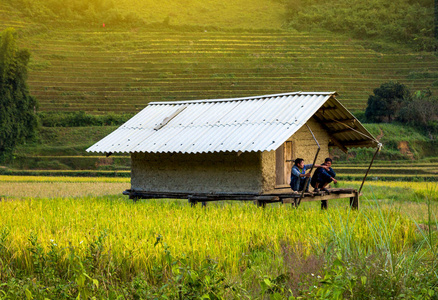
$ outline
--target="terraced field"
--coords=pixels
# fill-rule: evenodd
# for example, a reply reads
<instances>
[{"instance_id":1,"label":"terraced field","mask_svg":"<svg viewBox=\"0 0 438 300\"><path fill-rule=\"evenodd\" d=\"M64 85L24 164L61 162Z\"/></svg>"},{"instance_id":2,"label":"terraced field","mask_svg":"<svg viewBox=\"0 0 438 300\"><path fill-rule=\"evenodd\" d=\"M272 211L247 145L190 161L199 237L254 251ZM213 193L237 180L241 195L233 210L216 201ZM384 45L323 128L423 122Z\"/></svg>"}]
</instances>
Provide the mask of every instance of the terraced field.
<instances>
[{"instance_id":1,"label":"terraced field","mask_svg":"<svg viewBox=\"0 0 438 300\"><path fill-rule=\"evenodd\" d=\"M1 31L9 27L12 27L18 30L20 29L24 29L27 27L31 27L36 24L30 24L22 19L20 13L15 10L11 7L3 3L0 3L0 31Z\"/></svg>"},{"instance_id":2,"label":"terraced field","mask_svg":"<svg viewBox=\"0 0 438 300\"><path fill-rule=\"evenodd\" d=\"M433 53L382 53L370 50L364 42L326 33L301 33L277 29L244 30L228 29L220 31L200 30L193 27L149 26L127 30L99 24L85 24L80 28L72 27L57 20L56 24L41 25L28 20L18 11L5 4L0 3L0 31L10 26L18 29L20 45L29 49L32 54L29 76L30 92L37 97L42 111L83 111L99 114L111 111L120 112L137 112L151 101L181 100L235 97L294 91L338 91L341 102L350 110L363 110L373 89L390 80L399 81L414 90L430 87L436 94L438 87L438 59ZM281 28L278 24L271 28Z\"/></svg>"},{"instance_id":3,"label":"terraced field","mask_svg":"<svg viewBox=\"0 0 438 300\"><path fill-rule=\"evenodd\" d=\"M120 112L135 112L141 109L150 101L184 100L195 99L234 97L292 91L337 91L343 104L353 110L364 109L369 93L383 82L394 80L404 83L414 90L430 87L435 91L438 86L438 59L430 53L398 54L385 54L366 49L353 41L324 34L312 35L282 31L237 33L233 32L183 32L166 29L152 31L145 29L134 31L115 31L105 28L93 30L70 30L48 31L21 39L22 46L29 48L33 54L29 79L30 91L39 99L41 111L74 111L81 110L97 114L113 111Z\"/></svg>"},{"instance_id":4,"label":"terraced field","mask_svg":"<svg viewBox=\"0 0 438 300\"><path fill-rule=\"evenodd\" d=\"M99 114L107 112L137 112L151 101L183 100L196 99L236 97L293 91L338 91L341 102L350 110L363 110L373 89L390 80L402 82L414 90L430 87L436 93L438 86L438 59L433 53L410 53L406 54L382 53L363 47L365 43L325 33L310 34L279 30L241 30L207 31L186 27L174 28L167 26L154 26L124 30L107 26L86 24L81 28L69 28L67 24L54 26L37 24L22 17L19 12L4 4L0 4L0 28L13 27L19 31L19 42L21 46L29 49L32 54L29 76L30 92L37 97L40 103L40 111L83 111Z\"/></svg>"},{"instance_id":5,"label":"terraced field","mask_svg":"<svg viewBox=\"0 0 438 300\"><path fill-rule=\"evenodd\" d=\"M404 162L394 162L390 163L386 162L379 162L372 165L368 179L371 180L383 180L390 181L388 180L401 181L438 181L438 162L426 163ZM369 164L352 164L342 163L335 166L338 178L342 180L361 180L364 176L368 168Z\"/></svg>"},{"instance_id":6,"label":"terraced field","mask_svg":"<svg viewBox=\"0 0 438 300\"><path fill-rule=\"evenodd\" d=\"M435 57L430 55L386 55L367 50L346 40L328 38L324 35L293 34L286 32L241 34L217 32L210 33L146 32L142 33L93 31L83 32L71 31L62 36L33 37L30 47L34 56L29 82L33 94L38 97L42 110L61 111L83 110L96 113L108 111L134 112L140 110L150 101L197 99L231 97L303 90L338 91L342 102L350 109L364 109L368 96L375 87L388 80L396 80L407 83L413 90L435 85L438 68Z\"/></svg>"}]
</instances>

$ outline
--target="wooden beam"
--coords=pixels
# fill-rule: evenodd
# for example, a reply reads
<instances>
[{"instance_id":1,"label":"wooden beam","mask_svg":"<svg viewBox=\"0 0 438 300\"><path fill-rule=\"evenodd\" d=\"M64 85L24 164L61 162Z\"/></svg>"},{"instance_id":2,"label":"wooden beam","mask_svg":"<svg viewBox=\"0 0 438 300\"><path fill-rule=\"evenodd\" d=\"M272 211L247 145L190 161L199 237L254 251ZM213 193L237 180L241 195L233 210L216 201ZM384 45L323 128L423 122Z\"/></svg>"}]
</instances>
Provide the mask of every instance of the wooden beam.
<instances>
[{"instance_id":1,"label":"wooden beam","mask_svg":"<svg viewBox=\"0 0 438 300\"><path fill-rule=\"evenodd\" d=\"M353 125L356 121L356 119L341 119L339 120L333 120L321 121L322 123L327 124L332 124L336 123L334 124L345 123L353 123Z\"/></svg>"},{"instance_id":2,"label":"wooden beam","mask_svg":"<svg viewBox=\"0 0 438 300\"><path fill-rule=\"evenodd\" d=\"M336 110L339 108L335 106L324 107L324 106L320 108L317 112L318 113L331 110Z\"/></svg>"},{"instance_id":3,"label":"wooden beam","mask_svg":"<svg viewBox=\"0 0 438 300\"><path fill-rule=\"evenodd\" d=\"M281 196L291 194L293 198L295 194L297 198L300 195L298 194L297 193L292 191L290 187L284 188L278 188L264 192L263 195L283 195ZM332 195L333 194L352 193L356 191L356 189L348 188L332 188L334 189L329 189L329 191Z\"/></svg>"},{"instance_id":4,"label":"wooden beam","mask_svg":"<svg viewBox=\"0 0 438 300\"><path fill-rule=\"evenodd\" d=\"M333 136L329 133L331 133L331 129L325 125L325 124L320 118L315 115L314 116L315 120L321 124L321 125L329 134L330 139L333 143L335 145L339 148L345 153L349 152L348 151L348 149L339 141Z\"/></svg>"},{"instance_id":5,"label":"wooden beam","mask_svg":"<svg viewBox=\"0 0 438 300\"><path fill-rule=\"evenodd\" d=\"M202 201L203 205L207 202L226 200L252 201L256 204L263 207L267 204L279 202L296 204L298 199L301 198L301 193L294 192L290 189L285 188L281 189L276 189L262 194L246 193L188 193L166 192L152 192L127 190L122 193L125 195L129 195L129 198L134 200L143 199L169 198L174 199L187 199L192 206ZM305 202L314 201L325 201L334 199L350 198L350 204L352 208L357 209L359 200L360 193L355 189L329 189L329 194L325 192L321 192L316 194L312 193L305 193L301 201ZM327 207L327 201L321 204L323 209Z\"/></svg>"},{"instance_id":6,"label":"wooden beam","mask_svg":"<svg viewBox=\"0 0 438 300\"><path fill-rule=\"evenodd\" d=\"M348 151L348 148L343 144L337 140L337 139L332 136L330 136L330 139L333 143L335 145L339 148L345 153L349 152Z\"/></svg>"},{"instance_id":7,"label":"wooden beam","mask_svg":"<svg viewBox=\"0 0 438 300\"><path fill-rule=\"evenodd\" d=\"M345 129L332 131L329 133L334 134L338 134L348 132L349 132L353 131L349 128L347 128ZM353 129L357 129L355 128L353 127Z\"/></svg>"},{"instance_id":8,"label":"wooden beam","mask_svg":"<svg viewBox=\"0 0 438 300\"><path fill-rule=\"evenodd\" d=\"M343 194L333 194L325 195L310 197L303 197L301 201L304 202L316 201L329 200L346 198L350 198L355 197L356 194L357 196L357 192L353 193ZM290 197L282 199L284 204L285 203L293 203L293 198L288 198Z\"/></svg>"}]
</instances>

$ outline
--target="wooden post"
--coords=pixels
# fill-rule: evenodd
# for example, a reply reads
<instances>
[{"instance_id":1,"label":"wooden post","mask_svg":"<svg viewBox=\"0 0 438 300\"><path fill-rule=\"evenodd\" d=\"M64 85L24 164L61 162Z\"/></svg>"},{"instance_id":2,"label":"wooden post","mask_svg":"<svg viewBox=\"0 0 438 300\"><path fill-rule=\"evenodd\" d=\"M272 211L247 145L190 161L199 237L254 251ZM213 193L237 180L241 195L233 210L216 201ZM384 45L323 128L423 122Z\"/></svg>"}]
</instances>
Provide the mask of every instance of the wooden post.
<instances>
[{"instance_id":1,"label":"wooden post","mask_svg":"<svg viewBox=\"0 0 438 300\"><path fill-rule=\"evenodd\" d=\"M328 200L321 200L321 209L323 210L327 210L328 206Z\"/></svg>"},{"instance_id":2,"label":"wooden post","mask_svg":"<svg viewBox=\"0 0 438 300\"><path fill-rule=\"evenodd\" d=\"M359 206L359 192L356 191L354 197L351 197L350 200L350 207L355 210L358 210Z\"/></svg>"},{"instance_id":3,"label":"wooden post","mask_svg":"<svg viewBox=\"0 0 438 300\"><path fill-rule=\"evenodd\" d=\"M139 199L139 197L130 192L129 194L129 198L131 201L132 199L134 203L138 201Z\"/></svg>"},{"instance_id":4,"label":"wooden post","mask_svg":"<svg viewBox=\"0 0 438 300\"><path fill-rule=\"evenodd\" d=\"M265 208L266 204L266 202L261 200L255 200L254 203L259 207Z\"/></svg>"},{"instance_id":5,"label":"wooden post","mask_svg":"<svg viewBox=\"0 0 438 300\"><path fill-rule=\"evenodd\" d=\"M193 207L197 205L198 201L193 199L191 196L188 196L188 202L190 203L191 207Z\"/></svg>"},{"instance_id":6,"label":"wooden post","mask_svg":"<svg viewBox=\"0 0 438 300\"><path fill-rule=\"evenodd\" d=\"M296 208L296 204L297 198L283 198L282 197L281 202L283 205L286 201L286 203L290 203L293 208Z\"/></svg>"}]
</instances>

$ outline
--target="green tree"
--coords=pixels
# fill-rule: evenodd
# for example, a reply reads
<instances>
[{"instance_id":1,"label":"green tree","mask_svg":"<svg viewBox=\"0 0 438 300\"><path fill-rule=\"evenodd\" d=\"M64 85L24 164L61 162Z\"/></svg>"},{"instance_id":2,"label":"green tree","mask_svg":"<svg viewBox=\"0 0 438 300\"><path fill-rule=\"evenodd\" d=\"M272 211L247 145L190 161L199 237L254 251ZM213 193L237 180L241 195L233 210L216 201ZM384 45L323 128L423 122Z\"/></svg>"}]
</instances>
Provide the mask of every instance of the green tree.
<instances>
[{"instance_id":1,"label":"green tree","mask_svg":"<svg viewBox=\"0 0 438 300\"><path fill-rule=\"evenodd\" d=\"M369 95L367 107L365 111L365 115L368 120L374 122L392 122L397 116L404 102L409 101L411 97L410 91L408 89L405 85L395 82L390 82L382 84L379 88L374 89L374 95Z\"/></svg>"},{"instance_id":2,"label":"green tree","mask_svg":"<svg viewBox=\"0 0 438 300\"><path fill-rule=\"evenodd\" d=\"M27 139L35 136L37 125L37 119L36 115L37 103L36 99L30 95L26 82L27 76L27 67L30 57L29 51L18 48L16 40L17 35L14 29L8 28L1 33L0 38L0 161L3 160L12 153L17 144L24 142Z\"/></svg>"}]
</instances>

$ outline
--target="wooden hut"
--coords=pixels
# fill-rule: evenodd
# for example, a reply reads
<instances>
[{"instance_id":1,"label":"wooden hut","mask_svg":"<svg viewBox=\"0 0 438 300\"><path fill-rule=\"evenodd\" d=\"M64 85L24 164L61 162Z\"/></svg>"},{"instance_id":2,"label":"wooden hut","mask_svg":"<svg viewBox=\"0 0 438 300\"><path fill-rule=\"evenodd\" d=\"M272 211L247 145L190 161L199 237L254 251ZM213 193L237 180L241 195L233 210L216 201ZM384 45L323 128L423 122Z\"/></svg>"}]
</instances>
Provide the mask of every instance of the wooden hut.
<instances>
[{"instance_id":1,"label":"wooden hut","mask_svg":"<svg viewBox=\"0 0 438 300\"><path fill-rule=\"evenodd\" d=\"M91 147L86 151L105 153L109 155L113 153L129 153L131 157L131 188L124 192L132 198L188 198L191 202L229 199L244 200L255 200L262 204L275 201L296 202L297 195L292 195L289 186L291 168L296 157L305 158L306 163L312 163L318 151L319 162L329 155L329 146L338 147L344 151L352 147L375 147L379 144L375 139L348 110L344 108L336 98L336 92L297 92L290 93L241 98L167 102L153 102L119 128ZM317 197L329 195L303 195L299 199L314 200L324 200ZM351 192L338 194L338 198L359 196Z\"/></svg>"}]
</instances>

